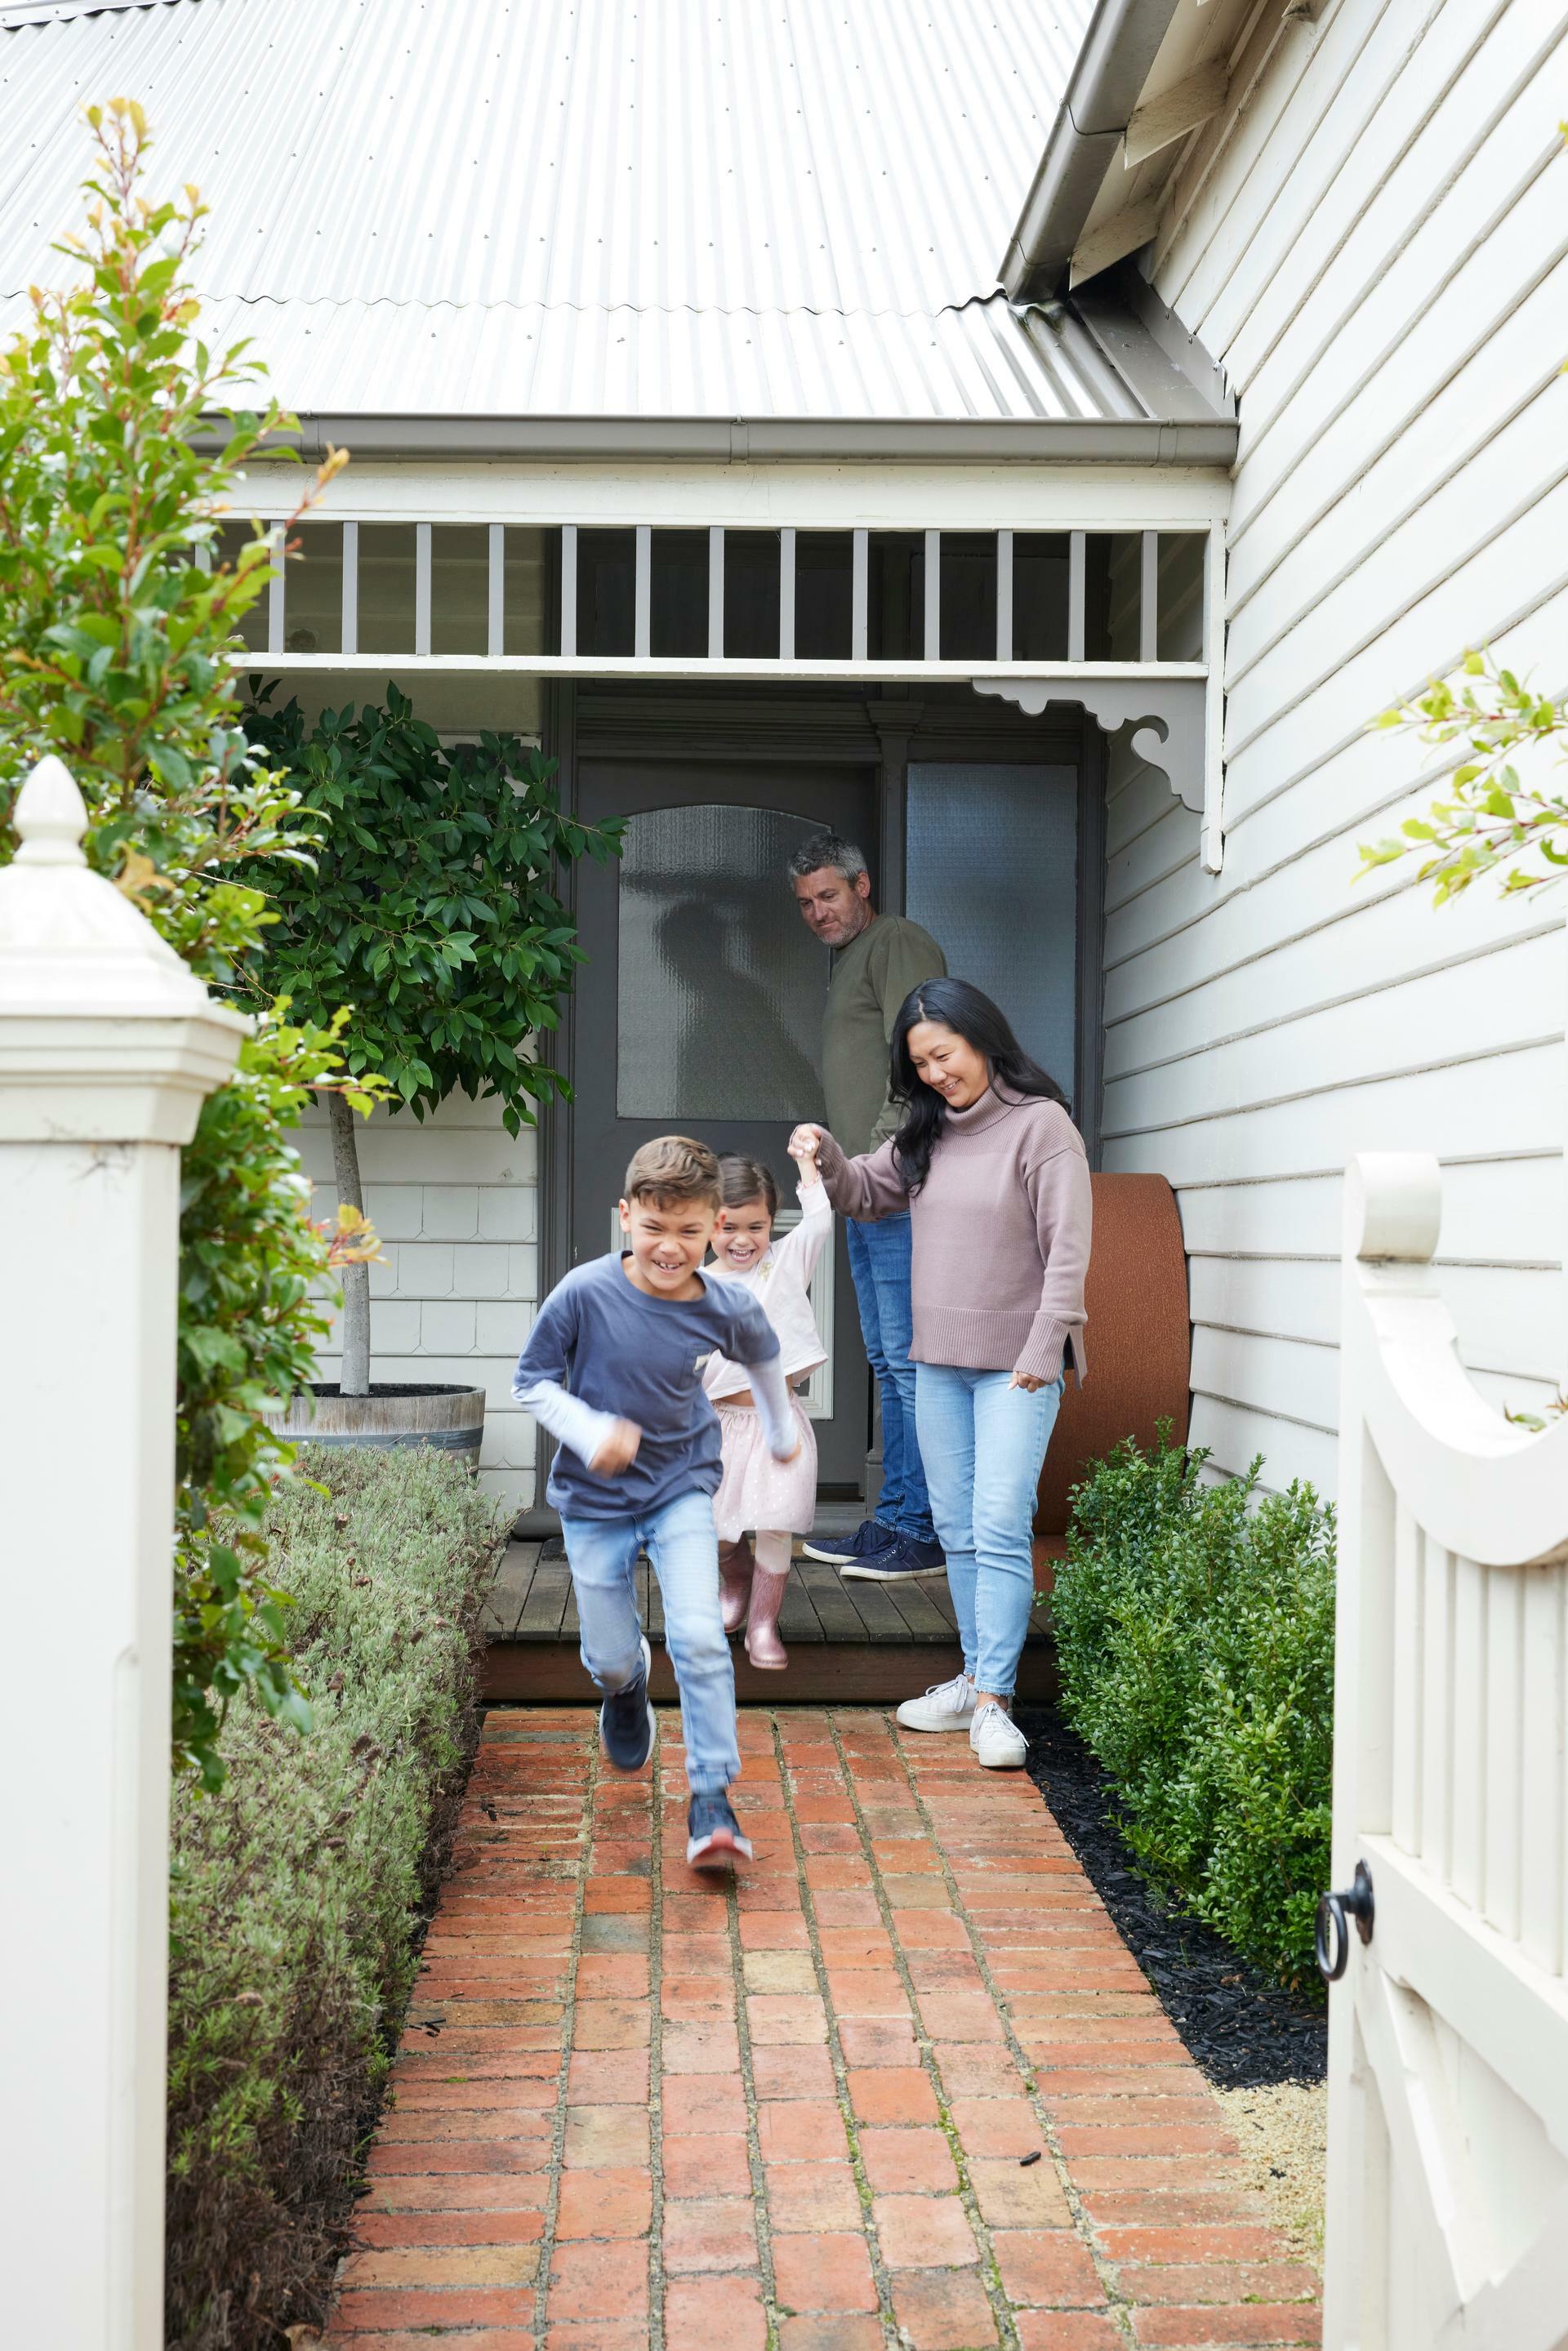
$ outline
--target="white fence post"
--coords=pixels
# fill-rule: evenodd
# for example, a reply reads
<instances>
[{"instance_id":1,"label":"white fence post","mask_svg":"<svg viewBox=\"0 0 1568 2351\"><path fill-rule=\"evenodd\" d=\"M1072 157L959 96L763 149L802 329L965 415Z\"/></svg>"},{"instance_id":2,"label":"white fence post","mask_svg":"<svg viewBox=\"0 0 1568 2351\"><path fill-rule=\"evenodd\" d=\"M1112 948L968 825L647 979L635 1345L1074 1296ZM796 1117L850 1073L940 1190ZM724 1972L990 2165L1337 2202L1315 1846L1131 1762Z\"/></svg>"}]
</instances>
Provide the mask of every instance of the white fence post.
<instances>
[{"instance_id":1,"label":"white fence post","mask_svg":"<svg viewBox=\"0 0 1568 2351\"><path fill-rule=\"evenodd\" d=\"M162 2345L174 1353L180 1146L192 1137L203 1100L232 1071L246 1024L215 1004L131 902L84 862L85 807L70 774L51 756L34 768L16 805L20 852L0 874L0 1581L7 1667L0 1718L0 1792L7 1921L0 1947L0 2105L9 2152L0 2223L6 2340L85 2351L157 2351Z\"/></svg>"}]
</instances>

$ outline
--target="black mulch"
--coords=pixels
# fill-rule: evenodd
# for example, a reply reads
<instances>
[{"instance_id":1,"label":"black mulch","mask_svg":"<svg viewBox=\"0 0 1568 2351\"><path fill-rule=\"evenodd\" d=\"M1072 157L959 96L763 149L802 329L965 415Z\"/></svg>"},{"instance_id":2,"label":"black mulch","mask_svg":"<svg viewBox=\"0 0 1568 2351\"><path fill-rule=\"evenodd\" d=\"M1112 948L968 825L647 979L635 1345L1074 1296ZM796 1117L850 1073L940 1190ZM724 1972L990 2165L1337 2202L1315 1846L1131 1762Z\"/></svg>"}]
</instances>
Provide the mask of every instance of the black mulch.
<instances>
[{"instance_id":1,"label":"black mulch","mask_svg":"<svg viewBox=\"0 0 1568 2351\"><path fill-rule=\"evenodd\" d=\"M1199 2067L1217 2088L1231 2088L1322 2079L1326 2068L1326 2015L1310 1998L1286 1991L1200 1922L1164 1907L1134 1869L1113 1820L1113 1794L1096 1759L1055 1711L1019 1708L1018 1720L1030 1740L1029 1769L1069 1844Z\"/></svg>"}]
</instances>

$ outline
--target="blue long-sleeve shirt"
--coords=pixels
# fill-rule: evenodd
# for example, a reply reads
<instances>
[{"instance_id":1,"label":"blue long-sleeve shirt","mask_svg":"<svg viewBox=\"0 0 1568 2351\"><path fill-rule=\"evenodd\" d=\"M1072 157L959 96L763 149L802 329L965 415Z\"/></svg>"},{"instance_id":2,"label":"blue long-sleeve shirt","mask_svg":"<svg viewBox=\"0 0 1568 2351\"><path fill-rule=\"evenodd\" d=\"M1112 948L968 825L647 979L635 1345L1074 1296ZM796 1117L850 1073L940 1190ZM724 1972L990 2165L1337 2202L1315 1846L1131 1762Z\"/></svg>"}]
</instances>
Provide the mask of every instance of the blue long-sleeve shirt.
<instances>
[{"instance_id":1,"label":"blue long-sleeve shirt","mask_svg":"<svg viewBox=\"0 0 1568 2351\"><path fill-rule=\"evenodd\" d=\"M543 1302L513 1377L513 1395L559 1440L548 1487L549 1499L564 1519L643 1516L687 1491L716 1492L721 1477L720 1426L701 1385L702 1364L715 1352L755 1369L757 1395L769 1443L779 1458L787 1458L797 1441L779 1360L780 1343L759 1303L737 1284L705 1270L700 1297L680 1301L653 1298L632 1283L618 1252L573 1269ZM593 1474L590 1463L616 1419L631 1420L643 1431L636 1460L612 1479Z\"/></svg>"}]
</instances>

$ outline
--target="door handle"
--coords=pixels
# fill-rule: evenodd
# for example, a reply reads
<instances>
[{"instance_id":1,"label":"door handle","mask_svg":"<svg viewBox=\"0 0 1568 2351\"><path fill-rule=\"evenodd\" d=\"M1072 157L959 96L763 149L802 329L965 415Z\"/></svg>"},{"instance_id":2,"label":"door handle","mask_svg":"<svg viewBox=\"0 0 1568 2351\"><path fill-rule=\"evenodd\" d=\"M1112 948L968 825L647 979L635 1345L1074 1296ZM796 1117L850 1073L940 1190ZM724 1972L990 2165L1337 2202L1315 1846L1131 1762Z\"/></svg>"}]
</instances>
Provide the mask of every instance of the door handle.
<instances>
[{"instance_id":1,"label":"door handle","mask_svg":"<svg viewBox=\"0 0 1568 2351\"><path fill-rule=\"evenodd\" d=\"M1370 1944L1374 1933L1375 1909L1373 1881L1364 1861L1357 1860L1352 1889L1322 1894L1317 1906L1314 1934L1315 1962L1325 1981L1335 1982L1344 1975L1349 1955L1349 1919L1353 1918L1363 1944Z\"/></svg>"}]
</instances>

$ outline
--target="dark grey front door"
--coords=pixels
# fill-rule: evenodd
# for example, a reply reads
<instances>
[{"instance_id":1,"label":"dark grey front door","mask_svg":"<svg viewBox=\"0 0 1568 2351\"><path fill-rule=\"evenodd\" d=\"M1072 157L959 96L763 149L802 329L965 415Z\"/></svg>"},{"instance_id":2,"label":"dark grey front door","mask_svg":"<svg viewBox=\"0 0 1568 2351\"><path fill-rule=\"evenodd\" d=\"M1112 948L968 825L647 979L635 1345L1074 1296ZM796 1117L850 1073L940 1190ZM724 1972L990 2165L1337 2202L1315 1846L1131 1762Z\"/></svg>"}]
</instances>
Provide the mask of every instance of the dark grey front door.
<instances>
[{"instance_id":1,"label":"dark grey front door","mask_svg":"<svg viewBox=\"0 0 1568 2351\"><path fill-rule=\"evenodd\" d=\"M783 869L792 848L810 831L830 824L873 852L876 837L873 771L850 767L755 767L587 761L579 768L579 808L585 821L626 818L624 855L607 867L579 867L579 931L589 959L576 980L575 1110L571 1119L571 1258L577 1263L612 1246L613 1211L628 1160L643 1141L672 1130L764 1160L779 1179L782 1215L794 1212L794 1168L785 1150L792 1123L821 1113L820 1043L830 959L800 918ZM818 1309L832 1336L830 1360L808 1393L824 1489L858 1489L868 1442L868 1379L841 1233L818 1277Z\"/></svg>"}]
</instances>

